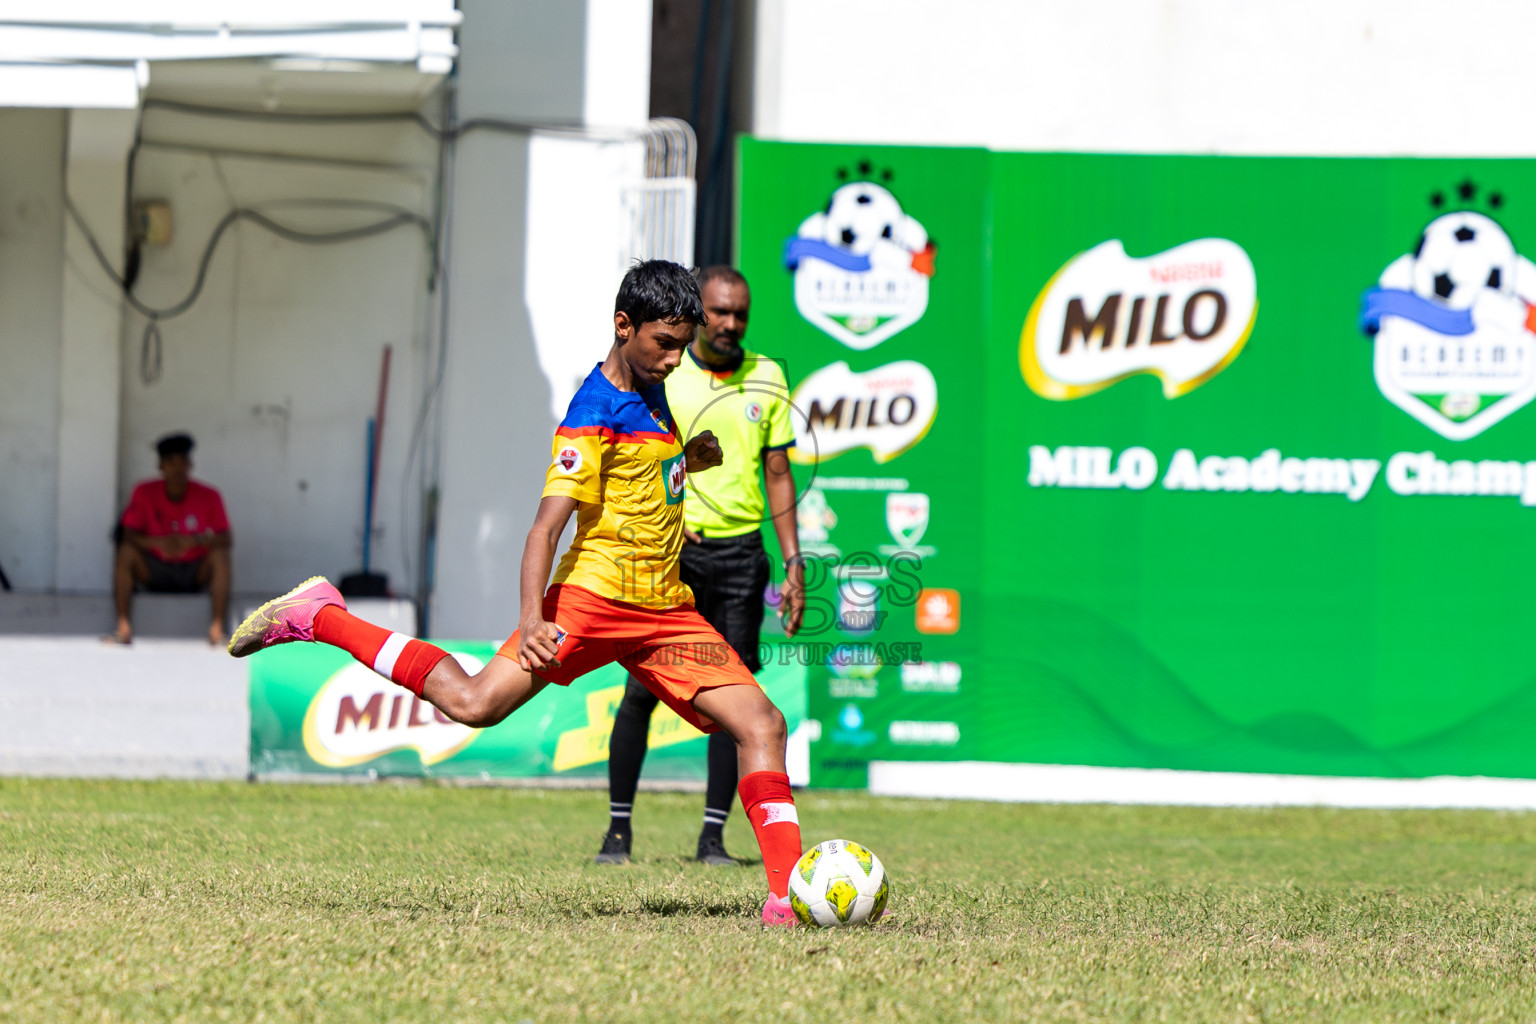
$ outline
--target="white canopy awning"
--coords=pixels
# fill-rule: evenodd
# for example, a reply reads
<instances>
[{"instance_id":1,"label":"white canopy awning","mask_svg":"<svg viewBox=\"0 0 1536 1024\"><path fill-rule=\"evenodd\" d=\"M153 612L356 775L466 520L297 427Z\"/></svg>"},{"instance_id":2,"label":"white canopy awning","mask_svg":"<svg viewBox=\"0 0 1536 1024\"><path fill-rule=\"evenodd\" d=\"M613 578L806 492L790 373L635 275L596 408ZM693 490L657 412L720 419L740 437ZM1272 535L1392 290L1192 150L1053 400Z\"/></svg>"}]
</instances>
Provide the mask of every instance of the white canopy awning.
<instances>
[{"instance_id":1,"label":"white canopy awning","mask_svg":"<svg viewBox=\"0 0 1536 1024\"><path fill-rule=\"evenodd\" d=\"M326 61L354 69L361 64L413 65L421 74L447 75L458 52L452 35L462 19L451 0L77 0L51 0L47 3L0 0L0 106L133 108L147 82L147 62L234 59L303 60L322 70Z\"/></svg>"}]
</instances>

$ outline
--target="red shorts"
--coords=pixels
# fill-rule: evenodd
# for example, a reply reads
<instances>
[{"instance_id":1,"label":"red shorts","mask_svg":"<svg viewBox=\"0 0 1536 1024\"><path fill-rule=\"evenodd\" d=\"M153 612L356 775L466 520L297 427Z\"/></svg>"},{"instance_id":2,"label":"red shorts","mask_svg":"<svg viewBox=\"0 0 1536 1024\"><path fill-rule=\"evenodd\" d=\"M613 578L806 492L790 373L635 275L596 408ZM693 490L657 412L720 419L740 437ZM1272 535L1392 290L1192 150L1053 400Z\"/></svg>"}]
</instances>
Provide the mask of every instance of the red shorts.
<instances>
[{"instance_id":1,"label":"red shorts","mask_svg":"<svg viewBox=\"0 0 1536 1024\"><path fill-rule=\"evenodd\" d=\"M551 587L544 597L543 616L567 634L558 648L559 666L534 672L537 677L558 685L567 685L588 672L617 661L680 717L705 733L716 731L719 725L694 709L691 702L700 690L729 685L758 685L756 679L716 630L690 605L660 611L601 597L581 587L566 584ZM520 631L513 634L496 653L517 662Z\"/></svg>"}]
</instances>

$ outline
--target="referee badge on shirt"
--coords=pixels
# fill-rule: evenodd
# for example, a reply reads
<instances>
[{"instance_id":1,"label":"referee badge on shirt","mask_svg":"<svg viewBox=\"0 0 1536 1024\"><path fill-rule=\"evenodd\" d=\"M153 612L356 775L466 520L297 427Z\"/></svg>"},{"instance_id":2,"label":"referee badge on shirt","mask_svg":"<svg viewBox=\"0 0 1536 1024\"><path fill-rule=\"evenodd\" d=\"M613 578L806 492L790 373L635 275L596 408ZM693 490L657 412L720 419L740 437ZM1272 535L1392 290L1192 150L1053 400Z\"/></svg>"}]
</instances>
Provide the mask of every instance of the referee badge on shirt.
<instances>
[{"instance_id":1,"label":"referee badge on shirt","mask_svg":"<svg viewBox=\"0 0 1536 1024\"><path fill-rule=\"evenodd\" d=\"M749 422L756 423L761 421L763 414L763 408L760 402L754 401L748 401L744 408L744 415Z\"/></svg>"}]
</instances>

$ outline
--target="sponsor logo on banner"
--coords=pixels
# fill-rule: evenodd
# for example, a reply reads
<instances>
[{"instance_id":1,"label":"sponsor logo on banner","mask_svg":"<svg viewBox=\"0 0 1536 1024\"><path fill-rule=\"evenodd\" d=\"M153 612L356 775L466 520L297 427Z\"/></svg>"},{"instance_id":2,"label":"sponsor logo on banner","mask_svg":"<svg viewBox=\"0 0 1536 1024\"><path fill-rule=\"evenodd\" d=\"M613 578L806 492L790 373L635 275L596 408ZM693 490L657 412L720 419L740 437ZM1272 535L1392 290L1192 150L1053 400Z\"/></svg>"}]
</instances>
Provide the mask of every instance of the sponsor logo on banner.
<instances>
[{"instance_id":1,"label":"sponsor logo on banner","mask_svg":"<svg viewBox=\"0 0 1536 1024\"><path fill-rule=\"evenodd\" d=\"M833 650L828 659L828 667L837 678L862 679L873 679L879 672L883 664L874 645L867 644L839 644Z\"/></svg>"},{"instance_id":2,"label":"sponsor logo on banner","mask_svg":"<svg viewBox=\"0 0 1536 1024\"><path fill-rule=\"evenodd\" d=\"M935 746L956 746L961 736L958 723L945 721L897 721L891 722L888 731L888 737L893 744L902 745Z\"/></svg>"},{"instance_id":3,"label":"sponsor logo on banner","mask_svg":"<svg viewBox=\"0 0 1536 1024\"><path fill-rule=\"evenodd\" d=\"M878 697L879 683L878 678L850 678L834 677L828 681L828 696L835 699L870 699Z\"/></svg>"},{"instance_id":4,"label":"sponsor logo on banner","mask_svg":"<svg viewBox=\"0 0 1536 1024\"><path fill-rule=\"evenodd\" d=\"M1381 274L1377 287L1364 293L1360 328L1374 339L1374 376L1382 395L1425 426L1451 441L1473 438L1531 401L1536 391L1536 265L1515 251L1507 232L1491 217L1468 210L1436 216L1424 229L1413 252L1397 257ZM1469 182L1460 187L1464 200L1473 198L1477 187Z\"/></svg>"},{"instance_id":5,"label":"sponsor logo on banner","mask_svg":"<svg viewBox=\"0 0 1536 1024\"><path fill-rule=\"evenodd\" d=\"M831 542L830 531L838 524L838 517L820 487L811 486L806 490L797 506L796 513L798 538L805 554L815 556L827 555L835 558L841 554L840 549Z\"/></svg>"},{"instance_id":6,"label":"sponsor logo on banner","mask_svg":"<svg viewBox=\"0 0 1536 1024\"><path fill-rule=\"evenodd\" d=\"M892 191L869 181L853 181L834 190L824 210L809 215L784 246L784 265L794 276L795 305L806 320L853 350L868 350L919 320L927 309L930 279L934 274L935 248L922 225L904 211ZM858 170L866 176L874 169L866 162Z\"/></svg>"},{"instance_id":7,"label":"sponsor logo on banner","mask_svg":"<svg viewBox=\"0 0 1536 1024\"><path fill-rule=\"evenodd\" d=\"M956 662L905 662L900 667L901 690L905 693L929 693L954 694L959 692L962 675L961 666Z\"/></svg>"},{"instance_id":8,"label":"sponsor logo on banner","mask_svg":"<svg viewBox=\"0 0 1536 1024\"><path fill-rule=\"evenodd\" d=\"M1020 364L1025 381L1040 397L1068 401L1090 395L1132 375L1145 373L1158 377L1169 400L1184 395L1214 377L1238 356L1251 332L1257 312L1256 278L1247 252L1230 239L1208 238L1188 242L1159 254L1141 258L1127 256L1119 239L1106 241L1073 258L1056 273L1036 298L1024 324L1020 345Z\"/></svg>"},{"instance_id":9,"label":"sponsor logo on banner","mask_svg":"<svg viewBox=\"0 0 1536 1024\"><path fill-rule=\"evenodd\" d=\"M932 372L921 363L904 359L858 374L841 361L814 371L795 389L791 401L805 419L797 431L797 445L788 451L792 462L814 463L863 446L871 450L877 464L892 460L918 443L931 427L937 411L937 386Z\"/></svg>"},{"instance_id":10,"label":"sponsor logo on banner","mask_svg":"<svg viewBox=\"0 0 1536 1024\"><path fill-rule=\"evenodd\" d=\"M874 646L867 644L839 644L833 649L827 663L832 675L828 682L828 695L835 699L868 699L877 697L879 688L878 676L882 663Z\"/></svg>"},{"instance_id":11,"label":"sponsor logo on banner","mask_svg":"<svg viewBox=\"0 0 1536 1024\"><path fill-rule=\"evenodd\" d=\"M834 742L850 745L860 746L872 743L877 739L875 732L864 728L864 714L855 704L846 704L837 716L837 728L832 731L831 737Z\"/></svg>"},{"instance_id":12,"label":"sponsor logo on banner","mask_svg":"<svg viewBox=\"0 0 1536 1024\"><path fill-rule=\"evenodd\" d=\"M346 767L360 764L398 750L415 749L424 765L433 765L454 755L474 740L478 730L452 721L427 703L387 681L359 663L352 663L332 674L320 688L309 704L302 731L305 748L312 760L331 767ZM478 672L484 664L466 653L451 654L471 674Z\"/></svg>"},{"instance_id":13,"label":"sponsor logo on banner","mask_svg":"<svg viewBox=\"0 0 1536 1024\"><path fill-rule=\"evenodd\" d=\"M925 634L952 634L958 632L960 625L960 595L958 591L946 588L925 588L920 592L916 606L916 630Z\"/></svg>"},{"instance_id":14,"label":"sponsor logo on banner","mask_svg":"<svg viewBox=\"0 0 1536 1024\"><path fill-rule=\"evenodd\" d=\"M878 610L880 590L876 585L863 579L847 579L838 585L838 614L837 625L842 631L855 636L863 636L874 632L882 618Z\"/></svg>"},{"instance_id":15,"label":"sponsor logo on banner","mask_svg":"<svg viewBox=\"0 0 1536 1024\"><path fill-rule=\"evenodd\" d=\"M930 545L919 545L929 523L930 501L928 494L916 492L890 492L886 494L885 509L886 525L894 541L895 545L880 545L879 550L884 556L907 552L926 558L937 554L936 549Z\"/></svg>"}]
</instances>

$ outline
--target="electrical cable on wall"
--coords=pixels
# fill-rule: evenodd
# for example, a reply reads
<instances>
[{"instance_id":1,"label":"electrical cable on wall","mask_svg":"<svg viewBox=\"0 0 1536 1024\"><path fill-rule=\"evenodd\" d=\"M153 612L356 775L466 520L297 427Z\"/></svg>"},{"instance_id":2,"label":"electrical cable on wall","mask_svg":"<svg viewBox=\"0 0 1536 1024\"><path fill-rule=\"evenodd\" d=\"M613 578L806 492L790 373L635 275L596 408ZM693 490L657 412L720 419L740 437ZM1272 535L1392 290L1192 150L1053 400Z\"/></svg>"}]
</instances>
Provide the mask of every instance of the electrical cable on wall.
<instances>
[{"instance_id":1,"label":"electrical cable on wall","mask_svg":"<svg viewBox=\"0 0 1536 1024\"><path fill-rule=\"evenodd\" d=\"M307 245L332 245L376 236L406 225L415 225L423 231L434 266L436 262L436 234L432 224L419 214L402 210L383 220L356 228L327 232L308 232L286 226L254 209L241 207L231 210L218 222L202 252L191 289L182 300L169 306L157 308L147 305L133 294L130 282L117 273L71 198L66 194L63 204L103 270L120 289L125 301L148 320L141 349L140 372L145 384L151 384L158 380L162 367L162 338L158 322L183 314L194 305L205 286L210 263L220 241L230 227L242 220L249 221L286 240ZM336 200L333 206L357 205L357 201ZM308 200L303 202L326 204L327 200Z\"/></svg>"}]
</instances>

